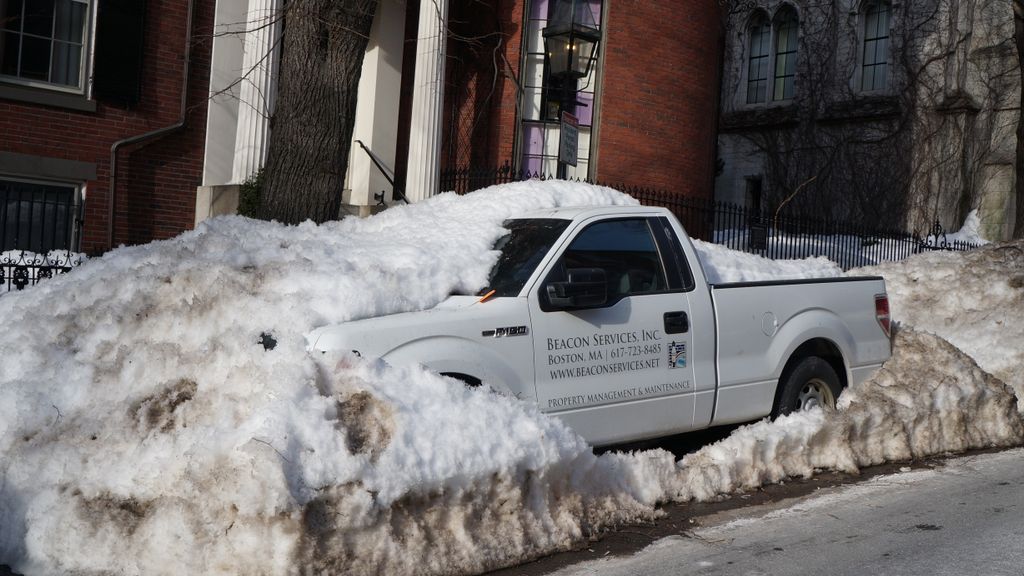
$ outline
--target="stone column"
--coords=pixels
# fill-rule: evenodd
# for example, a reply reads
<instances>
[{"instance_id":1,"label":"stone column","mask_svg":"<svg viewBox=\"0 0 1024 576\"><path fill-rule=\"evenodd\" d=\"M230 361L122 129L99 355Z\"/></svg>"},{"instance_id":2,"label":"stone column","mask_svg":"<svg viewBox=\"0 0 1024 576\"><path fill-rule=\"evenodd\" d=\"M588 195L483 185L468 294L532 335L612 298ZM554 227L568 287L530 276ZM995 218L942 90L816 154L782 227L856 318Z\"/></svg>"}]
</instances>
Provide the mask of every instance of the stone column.
<instances>
[{"instance_id":1,"label":"stone column","mask_svg":"<svg viewBox=\"0 0 1024 576\"><path fill-rule=\"evenodd\" d=\"M239 104L234 159L232 169L232 182L236 184L243 182L261 167L266 157L270 115L272 113L280 48L278 44L283 16L283 0L249 0L246 21L246 28L239 94Z\"/></svg>"},{"instance_id":2,"label":"stone column","mask_svg":"<svg viewBox=\"0 0 1024 576\"><path fill-rule=\"evenodd\" d=\"M405 188L407 198L412 202L425 199L439 192L439 166L442 134L446 33L448 10L448 0L421 0L420 5L410 133L408 168Z\"/></svg>"},{"instance_id":3,"label":"stone column","mask_svg":"<svg viewBox=\"0 0 1024 576\"><path fill-rule=\"evenodd\" d=\"M358 97L348 169L346 189L343 194L343 209L350 213L357 213L361 216L369 215L376 204L375 194L384 192L384 201L392 202L392 187L384 173L372 163L370 157L356 141L363 142L380 160L392 178L395 165L400 101L406 6L405 0L380 0L371 30L358 87Z\"/></svg>"}]
</instances>

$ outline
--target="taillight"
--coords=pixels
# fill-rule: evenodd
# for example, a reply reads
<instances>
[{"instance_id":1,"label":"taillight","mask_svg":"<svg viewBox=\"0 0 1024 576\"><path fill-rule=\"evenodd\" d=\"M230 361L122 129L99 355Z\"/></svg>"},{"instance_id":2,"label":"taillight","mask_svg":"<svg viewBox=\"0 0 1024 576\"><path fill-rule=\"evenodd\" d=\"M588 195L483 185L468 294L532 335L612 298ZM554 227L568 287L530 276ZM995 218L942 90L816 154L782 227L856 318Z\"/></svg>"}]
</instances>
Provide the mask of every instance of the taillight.
<instances>
[{"instance_id":1,"label":"taillight","mask_svg":"<svg viewBox=\"0 0 1024 576\"><path fill-rule=\"evenodd\" d=\"M889 302L886 294L875 295L875 309L876 319L879 325L887 337L891 338L891 322Z\"/></svg>"}]
</instances>

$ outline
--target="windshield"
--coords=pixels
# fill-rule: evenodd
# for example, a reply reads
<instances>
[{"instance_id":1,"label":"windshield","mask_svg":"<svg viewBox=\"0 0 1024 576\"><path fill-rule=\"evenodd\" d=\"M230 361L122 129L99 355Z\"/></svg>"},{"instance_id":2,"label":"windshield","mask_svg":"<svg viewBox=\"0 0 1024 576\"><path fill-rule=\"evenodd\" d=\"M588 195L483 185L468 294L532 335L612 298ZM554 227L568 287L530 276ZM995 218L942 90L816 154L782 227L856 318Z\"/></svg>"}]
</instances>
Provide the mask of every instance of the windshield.
<instances>
[{"instance_id":1,"label":"windshield","mask_svg":"<svg viewBox=\"0 0 1024 576\"><path fill-rule=\"evenodd\" d=\"M486 294L494 289L494 297L517 296L529 278L556 240L566 228L571 221L556 219L507 220L503 225L509 232L495 243L494 249L500 251L501 255L491 271L488 287L482 290L480 294Z\"/></svg>"}]
</instances>

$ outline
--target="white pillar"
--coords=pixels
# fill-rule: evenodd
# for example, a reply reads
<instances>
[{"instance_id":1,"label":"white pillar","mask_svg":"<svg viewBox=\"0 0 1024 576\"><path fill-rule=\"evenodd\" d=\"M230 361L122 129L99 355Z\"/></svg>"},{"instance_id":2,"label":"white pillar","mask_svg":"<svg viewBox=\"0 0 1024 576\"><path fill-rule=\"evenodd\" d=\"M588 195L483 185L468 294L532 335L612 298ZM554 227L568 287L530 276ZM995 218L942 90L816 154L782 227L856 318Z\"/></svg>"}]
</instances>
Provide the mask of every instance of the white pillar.
<instances>
[{"instance_id":1,"label":"white pillar","mask_svg":"<svg viewBox=\"0 0 1024 576\"><path fill-rule=\"evenodd\" d=\"M448 12L448 0L421 0L420 5L410 133L408 166L405 190L409 201L421 200L439 193L439 168L442 133L446 32Z\"/></svg>"},{"instance_id":2,"label":"white pillar","mask_svg":"<svg viewBox=\"0 0 1024 576\"><path fill-rule=\"evenodd\" d=\"M346 189L343 195L343 203L350 206L359 206L359 215L368 215L376 202L374 195L384 191L386 203L391 201L392 187L385 176L371 161L369 156L355 141L360 141L379 157L392 177L395 165L400 99L406 5L405 0L380 0L372 26L360 77Z\"/></svg>"},{"instance_id":3,"label":"white pillar","mask_svg":"<svg viewBox=\"0 0 1024 576\"><path fill-rule=\"evenodd\" d=\"M239 86L239 105L234 158L232 170L232 183L241 183L257 171L262 166L266 156L270 116L272 112L276 82L278 58L280 51L278 44L283 16L282 8L283 0L249 0L246 21L246 29L241 82Z\"/></svg>"},{"instance_id":4,"label":"white pillar","mask_svg":"<svg viewBox=\"0 0 1024 576\"><path fill-rule=\"evenodd\" d=\"M235 143L238 120L238 108L239 94L237 85L244 53L243 45L247 4L247 0L217 0L216 5L210 69L210 88L207 115L206 138L204 149L203 186L225 185L232 181Z\"/></svg>"}]
</instances>

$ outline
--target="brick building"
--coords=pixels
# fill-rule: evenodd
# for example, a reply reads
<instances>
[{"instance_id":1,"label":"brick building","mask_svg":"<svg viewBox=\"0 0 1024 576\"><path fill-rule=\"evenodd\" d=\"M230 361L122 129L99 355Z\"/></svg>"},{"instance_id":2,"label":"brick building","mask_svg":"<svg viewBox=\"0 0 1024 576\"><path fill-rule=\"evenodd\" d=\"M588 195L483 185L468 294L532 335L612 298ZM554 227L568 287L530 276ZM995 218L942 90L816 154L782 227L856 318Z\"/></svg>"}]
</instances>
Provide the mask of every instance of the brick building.
<instances>
[{"instance_id":1,"label":"brick building","mask_svg":"<svg viewBox=\"0 0 1024 576\"><path fill-rule=\"evenodd\" d=\"M577 166L567 168L567 176L620 184L661 188L689 196L710 197L712 188L721 44L721 20L718 2L697 0L672 3L658 3L635 0L587 0L579 3L590 9L593 24L602 34L589 75L579 81L576 111L580 128ZM521 0L509 2L453 2L449 19L447 103L442 169L501 165L507 161L518 171L555 175L557 163L559 85L547 68L543 31L559 6L554 0Z\"/></svg>"},{"instance_id":2,"label":"brick building","mask_svg":"<svg viewBox=\"0 0 1024 576\"><path fill-rule=\"evenodd\" d=\"M560 101L565 89L549 72L542 33L564 2L556 0L380 0L364 60L353 141L348 176L342 202L350 213L368 214L382 194L386 203L392 201L392 174L412 202L439 192L440 172L463 168L490 169L506 166L516 173L556 174ZM619 184L664 188L689 196L710 197L713 187L715 128L719 81L722 21L716 0L655 3L632 0L575 0L574 4L601 37L588 74L573 85L579 129L576 167L568 166L566 176ZM272 47L281 24L282 0L219 0L217 7L211 90L203 197L226 198L262 165L265 154L276 72ZM245 42L227 32L245 32Z\"/></svg>"},{"instance_id":3,"label":"brick building","mask_svg":"<svg viewBox=\"0 0 1024 576\"><path fill-rule=\"evenodd\" d=\"M3 249L26 249L38 252L68 248L96 254L122 243L133 244L174 236L193 226L196 192L202 170L210 53L210 40L215 0L10 0L0 3L0 231ZM115 203L110 202L112 146L117 148Z\"/></svg>"},{"instance_id":4,"label":"brick building","mask_svg":"<svg viewBox=\"0 0 1024 576\"><path fill-rule=\"evenodd\" d=\"M286 15L283 0L0 0L0 236L3 249L42 251L67 248L96 254L115 246L172 237L208 215L234 211L238 186L259 169L265 157L277 77L278 41ZM382 191L386 202L394 201L387 175L394 175L413 201L439 192L440 171L469 167L555 174L560 111L569 105L566 81L551 75L542 34L564 2L557 0L380 0L363 64L354 137L346 189L341 191L347 212L369 214ZM573 82L571 103L579 124L576 167L567 166L567 176L620 184L661 188L692 196L710 197L713 179L722 25L716 0L654 3L631 0L574 0L600 38L585 77Z\"/></svg>"}]
</instances>

